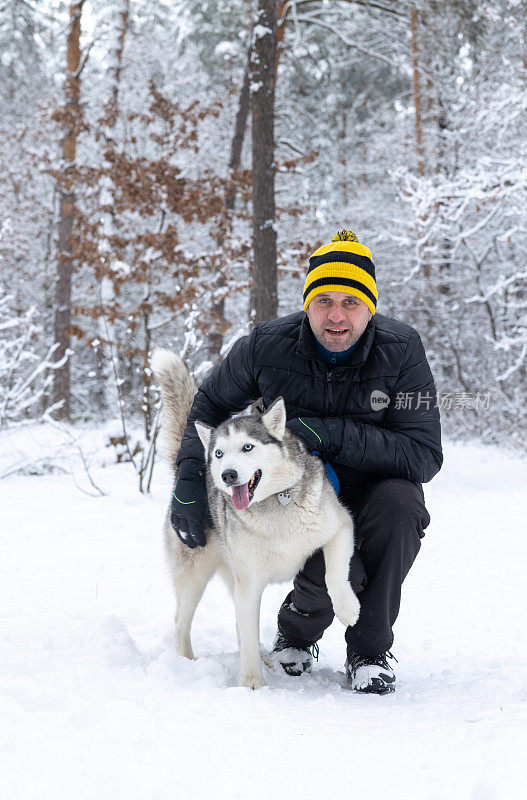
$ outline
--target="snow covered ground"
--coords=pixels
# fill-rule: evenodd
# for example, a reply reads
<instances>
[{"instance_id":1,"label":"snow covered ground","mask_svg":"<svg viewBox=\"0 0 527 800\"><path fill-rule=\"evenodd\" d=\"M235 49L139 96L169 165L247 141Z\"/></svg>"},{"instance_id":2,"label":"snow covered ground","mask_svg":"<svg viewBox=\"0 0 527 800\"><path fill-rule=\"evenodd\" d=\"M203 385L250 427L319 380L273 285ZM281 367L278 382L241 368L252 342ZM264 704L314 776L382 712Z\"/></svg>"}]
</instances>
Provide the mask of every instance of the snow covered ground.
<instances>
[{"instance_id":1,"label":"snow covered ground","mask_svg":"<svg viewBox=\"0 0 527 800\"><path fill-rule=\"evenodd\" d=\"M425 800L511 800L525 793L527 712L526 513L527 462L487 447L447 444L444 471L425 489L432 520L417 560L406 581L394 648L398 685L394 696L360 696L347 691L342 669L345 656L342 626L335 622L321 642L320 659L312 675L292 679L265 669L268 686L257 692L238 688L234 615L228 595L219 581L208 587L193 628L196 663L176 657L172 645L172 596L162 558L160 530L171 483L166 467L157 468L152 496L140 496L130 465L111 465L111 454L100 447L102 432L86 432L84 439L94 478L108 496L92 498L77 489L69 475L13 476L0 481L0 523L2 550L0 569L0 796L9 800L114 800L305 798L417 798ZM0 469L19 462L25 450L50 452L50 433L38 428L0 440ZM287 588L283 585L269 588L263 597L262 642L269 649L274 634L276 612ZM90 488L77 461L76 482Z\"/></svg>"}]
</instances>

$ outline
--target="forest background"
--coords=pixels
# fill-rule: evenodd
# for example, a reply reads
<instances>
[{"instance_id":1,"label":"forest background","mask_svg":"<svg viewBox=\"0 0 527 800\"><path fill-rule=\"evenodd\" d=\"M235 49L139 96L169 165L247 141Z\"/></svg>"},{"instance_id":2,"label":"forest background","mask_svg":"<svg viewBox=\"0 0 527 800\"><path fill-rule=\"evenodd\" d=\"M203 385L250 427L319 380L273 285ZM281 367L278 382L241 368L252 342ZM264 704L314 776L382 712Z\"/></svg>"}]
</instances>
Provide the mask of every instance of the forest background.
<instances>
[{"instance_id":1,"label":"forest background","mask_svg":"<svg viewBox=\"0 0 527 800\"><path fill-rule=\"evenodd\" d=\"M0 430L39 422L96 424L116 421L118 457L135 460L143 489L148 487L154 461L159 399L147 361L155 345L180 352L200 381L236 339L258 321L299 310L308 256L342 227L350 227L371 250L376 265L380 312L414 325L421 333L436 381L445 435L524 447L527 424L525 393L527 367L527 2L520 0L327 1L219 0L160 2L121 0L73 2L2 0L0 7Z\"/></svg>"}]
</instances>

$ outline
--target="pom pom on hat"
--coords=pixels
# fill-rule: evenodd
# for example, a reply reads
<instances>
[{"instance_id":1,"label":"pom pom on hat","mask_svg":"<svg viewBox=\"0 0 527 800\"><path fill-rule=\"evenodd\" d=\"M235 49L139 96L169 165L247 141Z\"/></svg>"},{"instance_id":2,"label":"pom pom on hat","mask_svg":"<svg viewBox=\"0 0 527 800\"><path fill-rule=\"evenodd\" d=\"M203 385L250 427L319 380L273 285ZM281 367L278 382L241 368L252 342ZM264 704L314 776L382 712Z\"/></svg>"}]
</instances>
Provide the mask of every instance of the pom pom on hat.
<instances>
[{"instance_id":1,"label":"pom pom on hat","mask_svg":"<svg viewBox=\"0 0 527 800\"><path fill-rule=\"evenodd\" d=\"M357 235L352 231L348 229L344 229L337 231L331 242L344 241L359 242Z\"/></svg>"}]
</instances>

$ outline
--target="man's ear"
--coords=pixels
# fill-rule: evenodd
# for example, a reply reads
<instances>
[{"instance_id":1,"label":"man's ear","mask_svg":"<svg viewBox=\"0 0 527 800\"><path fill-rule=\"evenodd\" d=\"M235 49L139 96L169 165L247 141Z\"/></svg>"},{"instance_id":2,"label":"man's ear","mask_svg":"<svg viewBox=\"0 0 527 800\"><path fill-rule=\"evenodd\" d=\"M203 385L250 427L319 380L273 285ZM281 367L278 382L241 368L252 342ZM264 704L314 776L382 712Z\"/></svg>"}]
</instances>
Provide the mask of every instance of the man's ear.
<instances>
[{"instance_id":1,"label":"man's ear","mask_svg":"<svg viewBox=\"0 0 527 800\"><path fill-rule=\"evenodd\" d=\"M282 397L278 397L269 407L262 416L261 419L266 428L271 435L281 441L284 436L286 420L286 411L284 401Z\"/></svg>"},{"instance_id":2,"label":"man's ear","mask_svg":"<svg viewBox=\"0 0 527 800\"><path fill-rule=\"evenodd\" d=\"M213 429L204 423L195 420L194 425L200 439L207 454L210 442Z\"/></svg>"}]
</instances>

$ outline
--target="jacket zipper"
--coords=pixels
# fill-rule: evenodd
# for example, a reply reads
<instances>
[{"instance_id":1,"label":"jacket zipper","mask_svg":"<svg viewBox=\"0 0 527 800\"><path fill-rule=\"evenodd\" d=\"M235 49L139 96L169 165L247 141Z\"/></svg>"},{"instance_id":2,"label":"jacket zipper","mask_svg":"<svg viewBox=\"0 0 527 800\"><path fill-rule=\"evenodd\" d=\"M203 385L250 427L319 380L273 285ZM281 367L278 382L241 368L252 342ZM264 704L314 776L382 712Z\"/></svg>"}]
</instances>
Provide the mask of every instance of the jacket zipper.
<instances>
[{"instance_id":1,"label":"jacket zipper","mask_svg":"<svg viewBox=\"0 0 527 800\"><path fill-rule=\"evenodd\" d=\"M328 409L328 414L333 416L334 410L333 406L334 404L334 398L333 377L334 373L330 370L336 365L337 361L336 353L332 353L330 363L327 374L327 387L328 401L327 405Z\"/></svg>"},{"instance_id":2,"label":"jacket zipper","mask_svg":"<svg viewBox=\"0 0 527 800\"><path fill-rule=\"evenodd\" d=\"M328 411L328 416L331 416L334 412L333 406L334 404L334 399L333 376L333 372L328 371L327 376L327 393L328 401L327 405Z\"/></svg>"}]
</instances>

